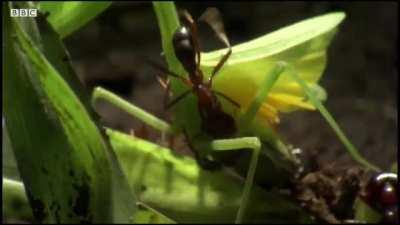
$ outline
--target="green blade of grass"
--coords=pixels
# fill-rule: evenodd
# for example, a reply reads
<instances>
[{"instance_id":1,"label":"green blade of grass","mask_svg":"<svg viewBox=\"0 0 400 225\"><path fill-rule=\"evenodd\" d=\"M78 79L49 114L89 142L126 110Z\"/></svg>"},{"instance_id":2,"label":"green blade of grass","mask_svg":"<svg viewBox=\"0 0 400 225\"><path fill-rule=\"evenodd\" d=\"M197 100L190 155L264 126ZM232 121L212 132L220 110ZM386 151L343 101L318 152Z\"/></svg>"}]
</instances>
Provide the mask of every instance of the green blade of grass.
<instances>
[{"instance_id":1,"label":"green blade of grass","mask_svg":"<svg viewBox=\"0 0 400 225\"><path fill-rule=\"evenodd\" d=\"M37 22L41 37L43 43L47 43L43 46L44 50L44 54L49 61L51 65L53 65L74 92L90 114L92 118L97 119L98 117L91 108L89 96L82 84L79 80L72 67L71 61L69 59L69 55L64 46L59 35L57 33L48 23L46 19L39 17ZM132 221L132 217L136 209L136 205L134 203L135 199L133 195L129 192L129 188L126 180L112 152L110 152L111 166L113 171L112 182L112 221L115 223L126 223Z\"/></svg>"},{"instance_id":2,"label":"green blade of grass","mask_svg":"<svg viewBox=\"0 0 400 225\"><path fill-rule=\"evenodd\" d=\"M91 20L110 6L112 2L106 1L95 1L91 2L77 1L68 2L48 1L43 1L39 3L39 9L43 12L49 12L50 14L48 18L49 21L62 38L66 37L83 26Z\"/></svg>"},{"instance_id":3,"label":"green blade of grass","mask_svg":"<svg viewBox=\"0 0 400 225\"><path fill-rule=\"evenodd\" d=\"M12 179L19 180L20 180L20 177L15 159L14 153L12 148L11 145L9 136L6 125L3 117L2 136L2 141L3 139L2 146L2 172L3 176L5 176Z\"/></svg>"},{"instance_id":4,"label":"green blade of grass","mask_svg":"<svg viewBox=\"0 0 400 225\"><path fill-rule=\"evenodd\" d=\"M89 96L82 84L73 70L69 56L59 36L53 28L49 25L47 21L39 18L38 23L39 30L42 38L43 43L47 43L44 47L44 54L49 61L62 76L74 92L79 98L79 99L91 115L92 118L97 119L98 117L91 108ZM110 152L111 164L113 172L112 181L112 202L113 211L112 215L114 223L123 223L132 222L131 218L136 209L134 202L134 196L129 192L129 188L126 179L124 177L116 159L112 152Z\"/></svg>"},{"instance_id":5,"label":"green blade of grass","mask_svg":"<svg viewBox=\"0 0 400 225\"><path fill-rule=\"evenodd\" d=\"M107 148L107 143L103 138L101 132L91 118L94 113L89 106L88 98L79 92L79 85L69 65L65 64L63 57L65 53L58 36L50 28L43 17L37 17L38 27L32 18L11 18L6 16L2 18L6 36L3 54L4 74L4 113L10 136L11 145L15 153L18 166L23 181L26 186L30 203L37 221L42 222L120 222L129 222L135 210L134 199L129 189L121 171L119 173L116 159L111 160L111 168L109 158L113 159ZM3 5L3 15L8 15L8 5ZM74 90L69 89L67 82L71 84ZM82 99L85 103L80 102L78 96Z\"/></svg>"},{"instance_id":6,"label":"green blade of grass","mask_svg":"<svg viewBox=\"0 0 400 225\"><path fill-rule=\"evenodd\" d=\"M7 222L7 220L19 221L21 220L25 222L34 222L32 211L31 207L29 205L24 186L23 186L22 182L17 181L3 177L2 183L3 185L2 193L3 195L3 200L2 204L3 208L3 222Z\"/></svg>"},{"instance_id":7,"label":"green blade of grass","mask_svg":"<svg viewBox=\"0 0 400 225\"><path fill-rule=\"evenodd\" d=\"M162 41L162 46L168 66L172 71L179 74L184 69L181 67L179 62L175 56L174 51L172 44L172 38L175 31L180 25L180 23L177 15L175 6L173 2L153 2L153 7L157 17L159 25Z\"/></svg>"},{"instance_id":8,"label":"green blade of grass","mask_svg":"<svg viewBox=\"0 0 400 225\"><path fill-rule=\"evenodd\" d=\"M42 54L36 44L25 31L23 20L32 20L28 18L11 18L4 13L6 41L3 73L4 77L4 105L5 117L12 147L14 151L20 174L26 188L30 203L37 221L46 222L59 222L110 221L110 169L106 154L104 143L96 127L92 122L86 110L56 71ZM4 4L2 10L8 11Z\"/></svg>"}]
</instances>

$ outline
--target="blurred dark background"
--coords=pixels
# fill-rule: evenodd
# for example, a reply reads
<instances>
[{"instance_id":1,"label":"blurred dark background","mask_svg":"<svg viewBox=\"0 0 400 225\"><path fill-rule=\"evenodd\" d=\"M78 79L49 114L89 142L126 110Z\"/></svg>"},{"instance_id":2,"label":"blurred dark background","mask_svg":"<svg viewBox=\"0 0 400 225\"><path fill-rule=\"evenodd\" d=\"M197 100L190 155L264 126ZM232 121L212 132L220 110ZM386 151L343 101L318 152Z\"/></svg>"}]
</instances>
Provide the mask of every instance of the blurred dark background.
<instances>
[{"instance_id":1,"label":"blurred dark background","mask_svg":"<svg viewBox=\"0 0 400 225\"><path fill-rule=\"evenodd\" d=\"M387 170L397 158L398 119L397 110L398 57L397 53L398 43L398 2L298 2L204 2L200 3L176 2L177 8L185 8L197 19L207 7L214 6L221 11L228 36L233 45L249 40L295 22L332 11L344 11L347 15L329 49L328 64L320 84L327 89L328 95L326 105L355 146L359 148L367 159ZM73 63L82 81L90 89L97 85L110 89L132 102L160 117L165 114L162 106L163 90L155 79L154 72L149 66L135 61L135 54L142 54L162 62L160 36L151 3L129 2L115 2L111 7L82 29L66 39L66 45L70 52ZM318 112L298 112L284 115L279 129L286 142L302 149L306 152L318 152L320 159L332 162L348 163L352 161L337 137ZM108 104L98 104L98 111L106 125L127 132L131 129L138 129L140 123L125 113ZM201 43L205 50L211 50L222 47L210 31L205 30L201 36Z\"/></svg>"}]
</instances>

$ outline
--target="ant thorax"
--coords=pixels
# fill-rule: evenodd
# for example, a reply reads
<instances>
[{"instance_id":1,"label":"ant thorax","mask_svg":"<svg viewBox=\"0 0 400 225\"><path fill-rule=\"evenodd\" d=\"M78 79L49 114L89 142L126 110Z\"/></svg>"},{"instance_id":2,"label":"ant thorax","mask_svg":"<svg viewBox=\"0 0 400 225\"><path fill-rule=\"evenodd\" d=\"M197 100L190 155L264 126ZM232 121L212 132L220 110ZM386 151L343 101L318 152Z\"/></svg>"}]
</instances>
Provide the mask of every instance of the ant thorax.
<instances>
[{"instance_id":1,"label":"ant thorax","mask_svg":"<svg viewBox=\"0 0 400 225\"><path fill-rule=\"evenodd\" d=\"M196 70L192 72L194 73L189 73L189 77L191 82L193 85L193 86L197 86L197 85L201 84L205 83L203 81L203 74L201 70L197 69ZM202 85L204 86L206 84Z\"/></svg>"},{"instance_id":2,"label":"ant thorax","mask_svg":"<svg viewBox=\"0 0 400 225\"><path fill-rule=\"evenodd\" d=\"M210 90L209 89L205 84L198 84L200 85L195 85L193 88L196 93L198 100L199 106L200 104L202 108L207 108L207 109L216 107L217 100Z\"/></svg>"}]
</instances>

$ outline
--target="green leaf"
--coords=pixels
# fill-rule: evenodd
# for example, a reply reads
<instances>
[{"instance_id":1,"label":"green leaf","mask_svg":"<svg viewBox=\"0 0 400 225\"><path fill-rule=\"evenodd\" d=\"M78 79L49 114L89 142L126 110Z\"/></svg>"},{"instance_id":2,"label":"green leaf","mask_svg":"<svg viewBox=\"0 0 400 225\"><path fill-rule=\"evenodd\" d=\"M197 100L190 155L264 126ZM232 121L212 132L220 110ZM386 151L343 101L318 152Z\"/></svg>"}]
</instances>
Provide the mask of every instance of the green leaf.
<instances>
[{"instance_id":1,"label":"green leaf","mask_svg":"<svg viewBox=\"0 0 400 225\"><path fill-rule=\"evenodd\" d=\"M176 222L158 212L142 203L140 203L137 211L135 215L134 223L141 224L175 224Z\"/></svg>"},{"instance_id":2,"label":"green leaf","mask_svg":"<svg viewBox=\"0 0 400 225\"><path fill-rule=\"evenodd\" d=\"M3 176L17 180L20 180L20 176L18 170L13 150L11 146L9 135L6 127L4 118L3 117L2 136L2 141L3 139L2 148L2 172Z\"/></svg>"},{"instance_id":3,"label":"green leaf","mask_svg":"<svg viewBox=\"0 0 400 225\"><path fill-rule=\"evenodd\" d=\"M31 206L30 208L27 197L25 191L25 189L22 183L11 179L6 178L5 179L3 175L2 185L3 183L2 195L3 193L3 200L2 204L3 208L3 222L11 221L15 221L34 222L33 218Z\"/></svg>"},{"instance_id":4,"label":"green leaf","mask_svg":"<svg viewBox=\"0 0 400 225\"><path fill-rule=\"evenodd\" d=\"M46 20L38 20L38 27L44 44L44 53L49 62L53 65L75 93L91 115L91 117L97 121L98 115L91 109L90 98L85 88L79 80L72 67L68 52L66 50L59 36L49 24ZM117 161L111 151L110 155L112 172L112 215L114 223L124 223L131 222L131 218L135 212L136 206L134 203L135 199L133 195L129 192L129 188L127 182L120 169Z\"/></svg>"},{"instance_id":5,"label":"green leaf","mask_svg":"<svg viewBox=\"0 0 400 225\"><path fill-rule=\"evenodd\" d=\"M139 200L157 211L179 223L225 223L234 221L240 203L243 185L243 181L235 177L228 175L223 171L212 171L202 170L197 164L195 160L190 157L175 154L170 150L147 141L109 129L107 129L107 133L125 174L133 191ZM251 206L243 221L254 222L311 222L310 217L286 197L274 191L268 192L258 187L253 187L250 199Z\"/></svg>"},{"instance_id":6,"label":"green leaf","mask_svg":"<svg viewBox=\"0 0 400 225\"><path fill-rule=\"evenodd\" d=\"M232 47L232 55L229 60L229 64L234 64L246 61L252 61L256 59L264 58L274 56L292 48L297 48L296 51L290 52L296 55L306 52L307 49L298 48L303 44L320 36L328 34L335 30L345 17L344 12L334 12L304 20L296 23L260 37ZM203 65L213 64L217 63L222 55L226 52L227 49L223 49L202 54ZM309 45L309 48L313 50L323 49L327 47L332 37L332 33L331 35Z\"/></svg>"},{"instance_id":7,"label":"green leaf","mask_svg":"<svg viewBox=\"0 0 400 225\"><path fill-rule=\"evenodd\" d=\"M25 185L28 197L37 221L46 222L98 222L111 221L110 204L111 188L111 172L105 143L96 125L92 120L87 110L57 71L45 57L41 51L42 47L45 43L38 43L39 39L31 37L40 37L39 33L31 33L33 29L26 29L27 24L37 26L32 18L8 18L8 5L3 4L3 24L5 28L5 46L3 58L4 104L4 113L12 147L14 151L20 174Z\"/></svg>"},{"instance_id":8,"label":"green leaf","mask_svg":"<svg viewBox=\"0 0 400 225\"><path fill-rule=\"evenodd\" d=\"M48 18L49 21L62 38L64 38L71 34L83 26L94 18L110 6L112 2L104 1L83 2L83 1L66 2L50 1L42 1L39 5L40 11L45 12L49 12L50 14Z\"/></svg>"}]
</instances>

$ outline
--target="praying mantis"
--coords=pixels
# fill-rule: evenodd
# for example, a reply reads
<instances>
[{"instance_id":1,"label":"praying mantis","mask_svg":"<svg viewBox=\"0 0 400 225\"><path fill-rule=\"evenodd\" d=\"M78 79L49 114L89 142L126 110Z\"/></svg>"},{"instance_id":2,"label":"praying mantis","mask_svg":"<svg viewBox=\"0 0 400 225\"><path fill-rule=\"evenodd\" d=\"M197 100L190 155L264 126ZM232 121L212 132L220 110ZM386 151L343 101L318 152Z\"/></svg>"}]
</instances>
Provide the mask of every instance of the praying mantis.
<instances>
[{"instance_id":1,"label":"praying mantis","mask_svg":"<svg viewBox=\"0 0 400 225\"><path fill-rule=\"evenodd\" d=\"M249 161L242 196L242 202L238 210L235 222L240 223L243 219L247 207L250 191L256 178L256 171L263 167L258 168L259 155L263 155L270 159L277 167L290 165L284 169L292 173L296 163L296 159L292 152L285 146L273 129L279 122L279 112L289 112L299 109L318 109L333 129L355 159L368 168L378 170L361 157L340 129L333 118L320 102L326 98L326 93L317 83L322 73L326 63L326 50L335 33L336 28L345 17L344 13L338 12L324 15L309 19L245 43L233 46L231 54L214 79L211 89L220 92L239 104L239 109L226 100L219 98L224 112L230 115L236 123L237 129L234 136L223 139L216 139L202 132L196 97L190 95L176 103L174 123L171 125L136 106L123 100L114 94L99 87L93 91L93 103L100 99L106 100L129 113L150 126L160 131L163 136L168 133L172 134L187 131L187 137L199 152L200 158L205 158L212 161L216 158L216 153L249 149L251 153L251 157ZM213 52L200 54L198 64L207 79L229 49L222 49ZM165 14L162 3L155 3L154 7L159 18L164 50L169 65L173 61L172 37L171 26L169 31L163 31L162 18ZM172 92L178 96L186 91L185 86L172 76ZM217 35L221 35L222 31L217 31ZM284 161L275 160L282 157ZM180 75L183 71L174 72Z\"/></svg>"}]
</instances>

